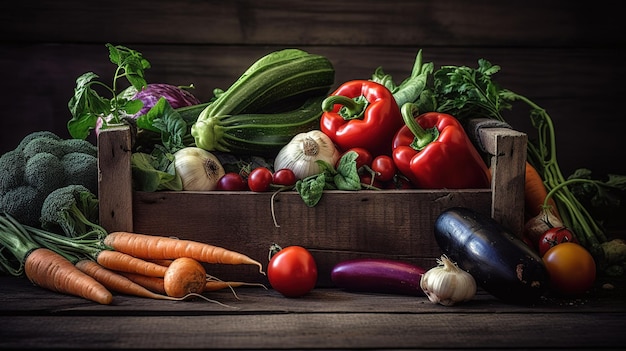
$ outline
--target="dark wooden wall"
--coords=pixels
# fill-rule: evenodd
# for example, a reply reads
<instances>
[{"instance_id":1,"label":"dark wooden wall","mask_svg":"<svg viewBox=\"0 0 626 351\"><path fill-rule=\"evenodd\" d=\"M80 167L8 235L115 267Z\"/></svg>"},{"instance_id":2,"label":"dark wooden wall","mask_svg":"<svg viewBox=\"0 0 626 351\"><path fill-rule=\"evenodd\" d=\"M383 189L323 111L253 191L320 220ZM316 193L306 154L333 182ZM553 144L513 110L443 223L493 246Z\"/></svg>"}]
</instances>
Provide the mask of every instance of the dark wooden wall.
<instances>
[{"instance_id":1,"label":"dark wooden wall","mask_svg":"<svg viewBox=\"0 0 626 351\"><path fill-rule=\"evenodd\" d=\"M47 2L23 0L0 3L0 51L2 115L0 133L0 153L10 150L28 133L38 130L52 130L67 138L66 122L71 118L66 104L73 93L76 77L91 70L108 83L115 67L109 62L105 43L125 45L142 52L153 66L147 73L149 81L196 86L195 94L202 99L210 98L214 87L227 88L254 60L271 51L287 47L297 47L327 56L336 67L336 85L353 78L369 78L376 67L381 66L398 80L409 74L417 50L423 49L424 59L440 65L466 65L475 67L480 57L503 67L495 79L505 87L530 98L550 112L557 130L558 158L564 173L568 174L576 168L586 167L598 174L613 173L626 174L624 119L626 41L624 19L615 2L605 0L577 3L563 0L489 1L484 0L422 1L322 1L236 1L166 0L104 1L60 0ZM520 105L507 117L513 126L532 135L526 108Z\"/></svg>"}]
</instances>

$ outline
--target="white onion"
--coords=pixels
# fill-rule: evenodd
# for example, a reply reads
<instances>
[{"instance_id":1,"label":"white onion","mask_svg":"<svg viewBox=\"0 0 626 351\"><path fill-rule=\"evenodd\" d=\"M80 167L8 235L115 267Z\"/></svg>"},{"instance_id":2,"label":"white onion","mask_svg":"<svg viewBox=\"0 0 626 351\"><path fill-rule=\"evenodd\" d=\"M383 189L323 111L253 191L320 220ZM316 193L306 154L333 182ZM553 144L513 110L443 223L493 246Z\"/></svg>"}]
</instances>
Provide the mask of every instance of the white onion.
<instances>
[{"instance_id":1,"label":"white onion","mask_svg":"<svg viewBox=\"0 0 626 351\"><path fill-rule=\"evenodd\" d=\"M217 157L211 153L203 149L196 147L187 147L177 151L174 155L174 165L177 173L181 178L183 186L183 190L198 191L209 191L215 189L219 180L225 173L223 166Z\"/></svg>"}]
</instances>

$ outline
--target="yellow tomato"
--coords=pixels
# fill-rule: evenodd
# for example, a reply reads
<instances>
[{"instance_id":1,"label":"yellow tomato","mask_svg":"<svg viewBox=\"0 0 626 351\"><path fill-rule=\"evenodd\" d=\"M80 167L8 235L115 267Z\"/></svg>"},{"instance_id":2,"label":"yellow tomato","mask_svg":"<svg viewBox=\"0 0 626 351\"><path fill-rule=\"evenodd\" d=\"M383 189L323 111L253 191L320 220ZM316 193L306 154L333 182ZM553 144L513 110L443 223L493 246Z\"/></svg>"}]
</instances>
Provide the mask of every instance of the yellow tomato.
<instances>
[{"instance_id":1,"label":"yellow tomato","mask_svg":"<svg viewBox=\"0 0 626 351\"><path fill-rule=\"evenodd\" d=\"M564 242L554 246L547 251L543 257L543 260L550 275L550 279L553 289L557 292L567 295L574 295L583 293L587 291L593 286L596 276L596 264L591 254L581 245L571 242Z\"/></svg>"}]
</instances>

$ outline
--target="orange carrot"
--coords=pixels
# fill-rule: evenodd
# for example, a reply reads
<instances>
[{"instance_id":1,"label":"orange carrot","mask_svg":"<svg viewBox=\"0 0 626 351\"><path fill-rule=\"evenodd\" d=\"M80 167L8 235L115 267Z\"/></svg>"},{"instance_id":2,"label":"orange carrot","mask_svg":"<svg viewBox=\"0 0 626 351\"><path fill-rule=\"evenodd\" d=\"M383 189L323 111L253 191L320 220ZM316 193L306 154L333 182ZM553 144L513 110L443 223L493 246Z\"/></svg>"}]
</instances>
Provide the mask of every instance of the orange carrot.
<instances>
[{"instance_id":1,"label":"orange carrot","mask_svg":"<svg viewBox=\"0 0 626 351\"><path fill-rule=\"evenodd\" d=\"M159 277L163 277L167 271L167 267L135 257L125 253L113 250L103 250L97 254L96 261L104 267L112 270L136 273L148 276Z\"/></svg>"},{"instance_id":2,"label":"orange carrot","mask_svg":"<svg viewBox=\"0 0 626 351\"><path fill-rule=\"evenodd\" d=\"M191 293L202 294L206 280L206 271L203 265L199 262L192 258L186 257L182 257L174 260L167 269L163 278L164 280L164 287L168 296L181 297Z\"/></svg>"},{"instance_id":3,"label":"orange carrot","mask_svg":"<svg viewBox=\"0 0 626 351\"><path fill-rule=\"evenodd\" d=\"M227 307L233 307L205 297L199 294L191 293L178 297L174 297L156 293L136 283L122 275L108 269L91 260L82 260L76 263L76 267L86 274L112 290L123 294L160 300L182 301L191 297L198 297L210 302L218 304ZM158 280L163 278L154 278Z\"/></svg>"},{"instance_id":4,"label":"orange carrot","mask_svg":"<svg viewBox=\"0 0 626 351\"><path fill-rule=\"evenodd\" d=\"M227 281L207 280L204 289L205 292L212 291L216 291L228 288L233 288L245 286L258 286L266 288L262 283L251 283L235 281Z\"/></svg>"},{"instance_id":5,"label":"orange carrot","mask_svg":"<svg viewBox=\"0 0 626 351\"><path fill-rule=\"evenodd\" d=\"M535 168L528 162L526 162L524 198L525 204L525 217L528 219L536 216L540 214L544 204L548 192L541 176ZM548 201L548 205L551 206L552 210L556 217L560 219L557 211L556 204L551 197Z\"/></svg>"},{"instance_id":6,"label":"orange carrot","mask_svg":"<svg viewBox=\"0 0 626 351\"><path fill-rule=\"evenodd\" d=\"M103 304L111 304L113 300L113 296L109 290L100 283L90 276L81 271L67 259L53 251L45 248L40 248L33 251L27 256L24 267L26 276L35 284L53 291L82 297L89 300Z\"/></svg>"},{"instance_id":7,"label":"orange carrot","mask_svg":"<svg viewBox=\"0 0 626 351\"><path fill-rule=\"evenodd\" d=\"M168 267L173 261L172 259L149 259L146 261L152 262L158 264L162 266Z\"/></svg>"},{"instance_id":8,"label":"orange carrot","mask_svg":"<svg viewBox=\"0 0 626 351\"><path fill-rule=\"evenodd\" d=\"M220 247L200 242L189 240L184 240L168 237L141 234L125 232L112 232L105 237L104 244L118 251L126 253L130 255L144 259L175 259L183 257L189 257L201 262L208 263L231 264L235 265L240 264L250 264L258 266L261 273L265 274L261 263L243 254Z\"/></svg>"},{"instance_id":9,"label":"orange carrot","mask_svg":"<svg viewBox=\"0 0 626 351\"><path fill-rule=\"evenodd\" d=\"M156 293L162 294L166 294L164 286L164 278L151 277L138 274L123 272L117 272L140 285ZM203 291L205 292L216 291L228 288L228 289L244 286L257 286L267 288L261 283L252 283L236 281L223 281L212 279L207 279Z\"/></svg>"},{"instance_id":10,"label":"orange carrot","mask_svg":"<svg viewBox=\"0 0 626 351\"><path fill-rule=\"evenodd\" d=\"M77 261L76 267L96 280L109 289L116 292L128 295L155 299L168 300L172 300L170 297L156 293L136 283L124 276L106 268L94 261L87 259Z\"/></svg>"},{"instance_id":11,"label":"orange carrot","mask_svg":"<svg viewBox=\"0 0 626 351\"><path fill-rule=\"evenodd\" d=\"M146 276L140 274L125 272L118 271L117 273L124 276L134 282L142 286L147 289L159 294L166 294L164 286L164 282L163 278Z\"/></svg>"}]
</instances>

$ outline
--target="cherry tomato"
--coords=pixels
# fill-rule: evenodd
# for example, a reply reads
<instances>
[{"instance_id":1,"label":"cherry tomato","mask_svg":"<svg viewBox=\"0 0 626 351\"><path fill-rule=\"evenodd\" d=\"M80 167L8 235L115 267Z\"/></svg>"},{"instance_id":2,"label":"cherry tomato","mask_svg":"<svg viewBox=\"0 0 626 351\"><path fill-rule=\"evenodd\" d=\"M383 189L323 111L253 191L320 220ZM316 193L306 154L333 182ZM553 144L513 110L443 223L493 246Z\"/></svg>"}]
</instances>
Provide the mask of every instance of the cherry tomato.
<instances>
[{"instance_id":1,"label":"cherry tomato","mask_svg":"<svg viewBox=\"0 0 626 351\"><path fill-rule=\"evenodd\" d=\"M250 190L256 192L265 192L270 190L273 179L273 175L270 169L263 167L257 167L251 171L248 177L247 183Z\"/></svg>"},{"instance_id":2,"label":"cherry tomato","mask_svg":"<svg viewBox=\"0 0 626 351\"><path fill-rule=\"evenodd\" d=\"M372 154L367 150L363 148L359 147L355 147L347 150L342 154L342 156L346 153L350 151L355 151L358 155L356 159L356 168L359 169L365 165L370 166L373 159ZM334 166L338 166L339 161L338 161L337 160L337 165ZM339 160L341 159L341 157L340 156Z\"/></svg>"},{"instance_id":3,"label":"cherry tomato","mask_svg":"<svg viewBox=\"0 0 626 351\"><path fill-rule=\"evenodd\" d=\"M316 262L310 252L306 249L300 246L290 246L282 248L276 245L272 245L271 252L275 252L271 258L267 270L267 274L270 285L277 291L287 297L299 297L304 295L311 291L315 286L317 280L318 274Z\"/></svg>"},{"instance_id":4,"label":"cherry tomato","mask_svg":"<svg viewBox=\"0 0 626 351\"><path fill-rule=\"evenodd\" d=\"M373 159L371 164L371 168L377 173L375 178L376 178L382 182L386 182L392 180L397 170L396 166L393 160L390 156L384 155L379 155Z\"/></svg>"},{"instance_id":5,"label":"cherry tomato","mask_svg":"<svg viewBox=\"0 0 626 351\"><path fill-rule=\"evenodd\" d=\"M541 257L552 247L558 244L566 242L570 242L579 243L574 235L568 228L564 227L555 227L549 229L541 235L538 245L538 250Z\"/></svg>"},{"instance_id":6,"label":"cherry tomato","mask_svg":"<svg viewBox=\"0 0 626 351\"><path fill-rule=\"evenodd\" d=\"M293 171L290 169L286 168L276 171L273 175L273 183L277 185L290 186L295 184L297 180L295 175Z\"/></svg>"},{"instance_id":7,"label":"cherry tomato","mask_svg":"<svg viewBox=\"0 0 626 351\"><path fill-rule=\"evenodd\" d=\"M555 291L564 295L575 295L583 293L590 289L594 284L596 277L596 264L591 254L582 246L576 243L570 242L564 242L550 248L543 257L543 260L549 273L552 287Z\"/></svg>"},{"instance_id":8,"label":"cherry tomato","mask_svg":"<svg viewBox=\"0 0 626 351\"><path fill-rule=\"evenodd\" d=\"M221 177L218 181L216 188L216 190L236 191L240 191L247 190L247 183L239 173L232 172L228 172Z\"/></svg>"}]
</instances>

